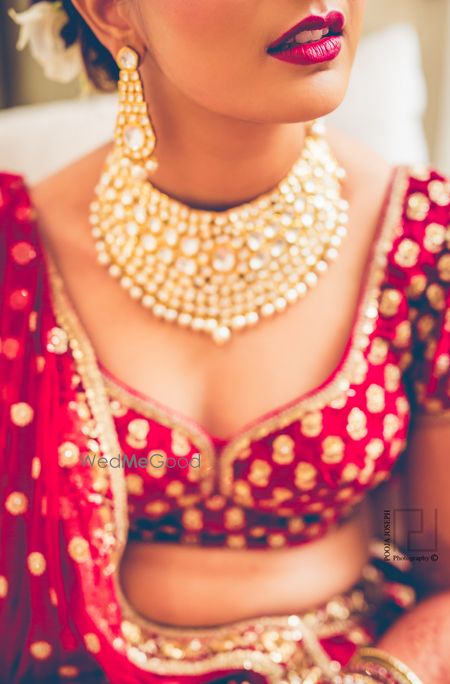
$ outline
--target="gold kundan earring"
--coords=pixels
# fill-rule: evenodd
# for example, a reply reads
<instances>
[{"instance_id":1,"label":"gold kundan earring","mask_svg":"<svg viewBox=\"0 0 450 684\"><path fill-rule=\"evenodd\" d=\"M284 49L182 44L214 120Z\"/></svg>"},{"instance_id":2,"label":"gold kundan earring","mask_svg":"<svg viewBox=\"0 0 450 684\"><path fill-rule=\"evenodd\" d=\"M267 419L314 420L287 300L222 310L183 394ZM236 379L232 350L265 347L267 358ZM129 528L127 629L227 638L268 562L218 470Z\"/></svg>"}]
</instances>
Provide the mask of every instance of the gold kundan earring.
<instances>
[{"instance_id":1,"label":"gold kundan earring","mask_svg":"<svg viewBox=\"0 0 450 684\"><path fill-rule=\"evenodd\" d=\"M209 335L216 344L224 344L234 334L284 310L306 295L339 254L341 244L347 233L348 203L342 196L341 183L346 173L335 158L327 142L323 123L315 120L306 124L304 144L300 155L286 176L270 191L252 200L224 211L197 210L155 188L148 176L158 167L154 156L155 134L149 117L138 70L138 54L127 45L118 52L120 104L113 148L107 158L90 209L90 221L99 261L130 295L160 319Z\"/></svg>"},{"instance_id":2,"label":"gold kundan earring","mask_svg":"<svg viewBox=\"0 0 450 684\"><path fill-rule=\"evenodd\" d=\"M124 46L119 51L116 58L116 62L120 69L118 86L119 96L119 109L116 123L115 134L116 144L122 148L123 154L137 162L144 161L146 170L152 173L157 167L156 158L152 157L156 143L156 138L143 93L143 85L138 71L139 61L139 55L134 49L128 46Z\"/></svg>"}]
</instances>

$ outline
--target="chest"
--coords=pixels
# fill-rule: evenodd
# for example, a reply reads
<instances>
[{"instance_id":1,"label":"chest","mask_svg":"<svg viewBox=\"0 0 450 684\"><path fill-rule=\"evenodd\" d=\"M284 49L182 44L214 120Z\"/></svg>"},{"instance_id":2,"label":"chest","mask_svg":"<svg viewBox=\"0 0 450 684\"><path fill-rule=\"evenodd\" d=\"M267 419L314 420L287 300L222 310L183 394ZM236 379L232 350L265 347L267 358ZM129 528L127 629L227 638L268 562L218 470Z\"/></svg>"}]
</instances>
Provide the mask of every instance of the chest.
<instances>
[{"instance_id":1,"label":"chest","mask_svg":"<svg viewBox=\"0 0 450 684\"><path fill-rule=\"evenodd\" d=\"M257 326L242 333L236 333L227 345L219 347L203 336L157 319L130 298L93 258L88 245L83 248L70 243L58 252L60 270L64 272L65 286L102 365L129 387L190 418L211 434L225 438L256 418L320 386L336 368L341 359L354 328L362 290L371 285L366 276L365 267L370 248L370 231L352 237L352 244L347 242L339 260L331 265L329 271L305 297L282 313L261 321Z\"/></svg>"}]
</instances>

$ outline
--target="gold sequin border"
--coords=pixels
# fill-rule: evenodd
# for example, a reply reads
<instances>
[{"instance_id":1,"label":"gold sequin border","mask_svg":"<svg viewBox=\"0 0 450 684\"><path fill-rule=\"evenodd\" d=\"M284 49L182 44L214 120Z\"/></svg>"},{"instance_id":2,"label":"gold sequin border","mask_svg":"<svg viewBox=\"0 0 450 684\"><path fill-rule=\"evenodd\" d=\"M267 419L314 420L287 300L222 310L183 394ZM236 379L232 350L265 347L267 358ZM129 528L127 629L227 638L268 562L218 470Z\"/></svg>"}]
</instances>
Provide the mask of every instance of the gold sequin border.
<instances>
[{"instance_id":1,"label":"gold sequin border","mask_svg":"<svg viewBox=\"0 0 450 684\"><path fill-rule=\"evenodd\" d=\"M405 196L409 182L409 166L397 166L394 172L394 176L386 211L373 251L374 257L369 267L369 275L362 295L358 318L351 334L351 341L348 351L337 367L342 366L339 372L320 390L310 393L288 408L248 428L227 444L222 452L219 465L220 469L221 494L231 495L233 481L232 474L233 464L241 450L246 448L252 440L263 437L290 424L295 420L299 419L307 412L322 409L350 388L355 369L360 360L361 354L369 344L369 335L374 329L374 322L379 313L381 284L387 262L388 255L401 228L401 221Z\"/></svg>"}]
</instances>

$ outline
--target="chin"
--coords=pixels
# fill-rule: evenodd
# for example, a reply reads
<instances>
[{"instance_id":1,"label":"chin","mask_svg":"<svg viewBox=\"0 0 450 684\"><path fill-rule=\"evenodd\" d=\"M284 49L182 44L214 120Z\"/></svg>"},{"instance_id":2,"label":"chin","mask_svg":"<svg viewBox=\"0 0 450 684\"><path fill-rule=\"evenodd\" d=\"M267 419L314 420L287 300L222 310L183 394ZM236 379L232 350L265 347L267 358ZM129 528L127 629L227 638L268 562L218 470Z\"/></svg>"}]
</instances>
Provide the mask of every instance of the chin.
<instances>
[{"instance_id":1,"label":"chin","mask_svg":"<svg viewBox=\"0 0 450 684\"><path fill-rule=\"evenodd\" d=\"M326 89L309 92L307 97L298 96L295 98L291 98L289 103L278 102L278 106L270 110L266 110L264 120L273 123L296 123L309 121L326 116L339 107L345 96L347 88L343 87L340 89L334 89L330 91Z\"/></svg>"},{"instance_id":2,"label":"chin","mask_svg":"<svg viewBox=\"0 0 450 684\"><path fill-rule=\"evenodd\" d=\"M289 107L288 116L288 122L299 121L307 121L328 115L340 106L345 97L348 87L348 77L336 72L321 72L310 77L299 85L298 92L294 98L291 97L292 103Z\"/></svg>"}]
</instances>

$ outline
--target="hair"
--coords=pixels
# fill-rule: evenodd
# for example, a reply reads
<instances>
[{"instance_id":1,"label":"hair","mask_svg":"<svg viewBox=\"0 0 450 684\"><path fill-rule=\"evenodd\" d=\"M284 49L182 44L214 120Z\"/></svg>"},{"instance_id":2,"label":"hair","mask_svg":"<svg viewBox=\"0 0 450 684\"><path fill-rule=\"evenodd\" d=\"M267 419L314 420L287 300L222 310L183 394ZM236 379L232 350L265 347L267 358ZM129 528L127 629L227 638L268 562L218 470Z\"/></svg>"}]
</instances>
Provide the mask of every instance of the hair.
<instances>
[{"instance_id":1,"label":"hair","mask_svg":"<svg viewBox=\"0 0 450 684\"><path fill-rule=\"evenodd\" d=\"M91 83L99 90L107 92L115 90L119 75L119 70L116 63L108 49L103 46L89 26L74 6L70 0L62 0L62 6L70 19L61 30L60 34L68 47L78 41L80 45L83 60L87 75ZM31 5L35 4L41 0L30 0Z\"/></svg>"}]
</instances>

